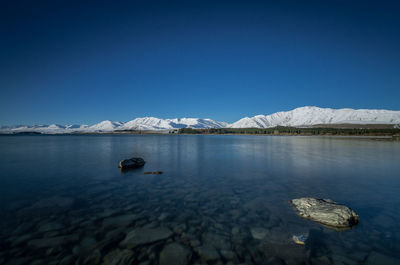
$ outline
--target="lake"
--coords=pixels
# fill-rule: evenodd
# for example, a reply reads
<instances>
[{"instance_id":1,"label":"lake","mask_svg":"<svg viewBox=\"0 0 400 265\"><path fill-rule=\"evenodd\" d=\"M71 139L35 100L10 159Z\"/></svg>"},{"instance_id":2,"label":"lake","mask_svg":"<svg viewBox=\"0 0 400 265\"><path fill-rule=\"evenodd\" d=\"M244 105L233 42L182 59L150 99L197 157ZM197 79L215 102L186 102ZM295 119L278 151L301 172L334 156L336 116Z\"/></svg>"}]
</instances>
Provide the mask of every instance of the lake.
<instances>
[{"instance_id":1,"label":"lake","mask_svg":"<svg viewBox=\"0 0 400 265\"><path fill-rule=\"evenodd\" d=\"M400 142L358 138L210 135L62 135L58 136L0 136L0 264L163 264L400 264ZM297 216L287 201L301 197L328 198L352 208L361 217L358 225L346 231L337 231ZM118 161L132 157L141 157L147 162L143 168L122 172L118 168ZM304 235L308 237L305 245L294 244L292 235ZM147 175L144 171L163 171L162 175Z\"/></svg>"}]
</instances>

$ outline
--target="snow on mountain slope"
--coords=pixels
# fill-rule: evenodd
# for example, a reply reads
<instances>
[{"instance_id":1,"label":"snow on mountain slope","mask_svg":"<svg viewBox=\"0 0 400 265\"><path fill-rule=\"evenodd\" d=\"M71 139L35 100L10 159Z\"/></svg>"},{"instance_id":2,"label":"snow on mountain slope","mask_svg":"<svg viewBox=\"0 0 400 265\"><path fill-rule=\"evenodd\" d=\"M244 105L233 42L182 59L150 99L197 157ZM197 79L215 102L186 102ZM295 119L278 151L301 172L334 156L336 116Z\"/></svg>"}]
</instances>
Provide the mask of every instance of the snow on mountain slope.
<instances>
[{"instance_id":1,"label":"snow on mountain slope","mask_svg":"<svg viewBox=\"0 0 400 265\"><path fill-rule=\"evenodd\" d=\"M214 121L210 119L187 118L186 118L177 118L173 119L167 119L168 123L169 122L173 124L170 124L176 128L183 128L187 127L194 128L221 128L225 127L229 124L225 122L220 122Z\"/></svg>"},{"instance_id":2,"label":"snow on mountain slope","mask_svg":"<svg viewBox=\"0 0 400 265\"><path fill-rule=\"evenodd\" d=\"M28 125L14 126L7 128L9 129L2 130L2 132L10 133L29 132L51 133L63 133L67 131L66 126L54 124L50 124L52 125L40 125L26 126Z\"/></svg>"},{"instance_id":3,"label":"snow on mountain slope","mask_svg":"<svg viewBox=\"0 0 400 265\"><path fill-rule=\"evenodd\" d=\"M10 133L31 132L35 132L47 134L54 134L67 133L83 131L87 131L88 129L88 125L62 125L52 124L50 125L34 125L30 126L26 125L8 126L2 126L2 128L0 128L0 132L3 133Z\"/></svg>"},{"instance_id":4,"label":"snow on mountain slope","mask_svg":"<svg viewBox=\"0 0 400 265\"><path fill-rule=\"evenodd\" d=\"M84 130L89 128L89 126L84 124L85 125L79 125L73 124L75 125L67 125L65 126L67 130L68 129L75 130L73 129L80 130Z\"/></svg>"},{"instance_id":5,"label":"snow on mountain slope","mask_svg":"<svg viewBox=\"0 0 400 265\"><path fill-rule=\"evenodd\" d=\"M115 122L108 120L106 120L91 126L85 129L88 131L112 131L116 129L118 127L124 124L120 122Z\"/></svg>"},{"instance_id":6,"label":"snow on mountain slope","mask_svg":"<svg viewBox=\"0 0 400 265\"><path fill-rule=\"evenodd\" d=\"M185 128L189 127L192 128L219 128L227 126L227 123L223 122L217 122L210 119L186 118L165 119L161 119L153 117L146 117L142 118L137 118L133 120L128 122L117 128L119 130L163 130Z\"/></svg>"},{"instance_id":7,"label":"snow on mountain slope","mask_svg":"<svg viewBox=\"0 0 400 265\"><path fill-rule=\"evenodd\" d=\"M400 124L400 111L399 111L364 109L336 109L305 106L289 111L283 112L279 112L269 115L258 115L251 118L247 117L229 125L230 128L266 128L278 126L306 126L320 124L341 124L345 123L352 124Z\"/></svg>"},{"instance_id":8,"label":"snow on mountain slope","mask_svg":"<svg viewBox=\"0 0 400 265\"><path fill-rule=\"evenodd\" d=\"M131 121L127 122L118 128L118 130L156 130L169 129L173 129L173 128L168 121L161 119L153 117L145 117L143 118L137 118Z\"/></svg>"}]
</instances>

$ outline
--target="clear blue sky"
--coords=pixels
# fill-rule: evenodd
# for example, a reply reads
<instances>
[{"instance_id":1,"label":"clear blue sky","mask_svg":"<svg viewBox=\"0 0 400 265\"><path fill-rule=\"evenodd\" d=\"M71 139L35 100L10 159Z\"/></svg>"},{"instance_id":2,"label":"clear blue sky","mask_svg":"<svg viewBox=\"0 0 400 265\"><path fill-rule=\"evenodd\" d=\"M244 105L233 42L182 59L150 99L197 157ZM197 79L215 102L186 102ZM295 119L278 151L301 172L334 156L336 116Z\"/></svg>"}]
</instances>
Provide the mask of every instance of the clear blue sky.
<instances>
[{"instance_id":1,"label":"clear blue sky","mask_svg":"<svg viewBox=\"0 0 400 265\"><path fill-rule=\"evenodd\" d=\"M186 117L200 117L233 122L243 117L276 112L306 105L333 107L400 109L400 1L241 1L136 1L11 1L0 2L0 125L19 124L81 123L92 124L106 119L127 121L136 117L151 116L163 118Z\"/></svg>"}]
</instances>

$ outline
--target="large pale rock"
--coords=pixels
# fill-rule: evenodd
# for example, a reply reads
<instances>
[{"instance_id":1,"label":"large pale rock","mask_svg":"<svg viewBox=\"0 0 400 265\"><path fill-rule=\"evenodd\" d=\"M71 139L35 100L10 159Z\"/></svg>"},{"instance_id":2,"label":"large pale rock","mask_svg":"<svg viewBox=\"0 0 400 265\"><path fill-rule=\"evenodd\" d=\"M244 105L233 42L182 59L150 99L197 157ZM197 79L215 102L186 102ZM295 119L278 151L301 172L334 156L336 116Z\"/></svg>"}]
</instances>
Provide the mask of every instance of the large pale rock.
<instances>
[{"instance_id":1,"label":"large pale rock","mask_svg":"<svg viewBox=\"0 0 400 265\"><path fill-rule=\"evenodd\" d=\"M311 198L307 197L303 198L294 199L290 201L291 204L294 208L299 216L331 227L340 229L347 228L351 227L357 224L359 217L353 210L346 206L338 204L330 199L325 199Z\"/></svg>"},{"instance_id":2,"label":"large pale rock","mask_svg":"<svg viewBox=\"0 0 400 265\"><path fill-rule=\"evenodd\" d=\"M143 167L145 163L145 161L141 158L129 158L131 159L126 159L119 162L119 168L123 169L138 168Z\"/></svg>"},{"instance_id":3,"label":"large pale rock","mask_svg":"<svg viewBox=\"0 0 400 265\"><path fill-rule=\"evenodd\" d=\"M138 228L128 233L125 238L120 244L122 247L127 248L135 248L136 246L148 244L162 240L166 239L172 236L173 232L169 229L164 227L160 227L156 228Z\"/></svg>"}]
</instances>

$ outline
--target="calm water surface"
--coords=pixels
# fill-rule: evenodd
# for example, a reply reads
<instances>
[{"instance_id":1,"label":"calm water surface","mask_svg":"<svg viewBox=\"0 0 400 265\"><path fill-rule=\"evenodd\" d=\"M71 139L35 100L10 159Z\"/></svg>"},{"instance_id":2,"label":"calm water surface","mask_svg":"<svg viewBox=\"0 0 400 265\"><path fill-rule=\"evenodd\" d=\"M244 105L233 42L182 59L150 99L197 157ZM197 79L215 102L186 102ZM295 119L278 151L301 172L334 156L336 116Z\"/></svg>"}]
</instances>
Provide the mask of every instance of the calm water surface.
<instances>
[{"instance_id":1,"label":"calm water surface","mask_svg":"<svg viewBox=\"0 0 400 265\"><path fill-rule=\"evenodd\" d=\"M400 142L313 137L144 135L131 136L0 136L0 264L252 264L400 264ZM290 199L306 196L328 198L351 207L360 215L360 223L354 229L339 232L298 217L288 203ZM120 172L117 166L119 160L136 156L143 157L147 162L143 169ZM305 246L294 244L292 235L308 235ZM164 171L163 175L143 175L144 171Z\"/></svg>"}]
</instances>

